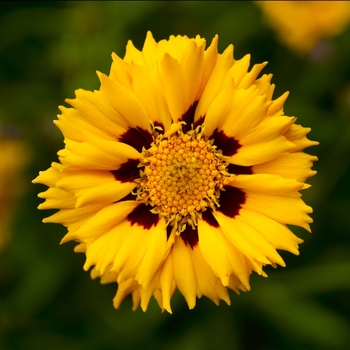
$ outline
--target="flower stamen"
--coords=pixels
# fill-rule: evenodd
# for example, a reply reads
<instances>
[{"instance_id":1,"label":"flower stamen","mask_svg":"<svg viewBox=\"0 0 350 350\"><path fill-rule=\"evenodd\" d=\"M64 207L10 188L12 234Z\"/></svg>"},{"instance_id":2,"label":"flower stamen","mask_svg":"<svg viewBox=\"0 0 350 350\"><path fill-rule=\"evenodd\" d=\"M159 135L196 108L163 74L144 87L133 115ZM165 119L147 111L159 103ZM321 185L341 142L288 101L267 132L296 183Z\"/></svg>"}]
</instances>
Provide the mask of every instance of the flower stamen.
<instances>
[{"instance_id":1,"label":"flower stamen","mask_svg":"<svg viewBox=\"0 0 350 350\"><path fill-rule=\"evenodd\" d=\"M165 217L168 225L175 226L178 234L184 231L188 223L193 229L198 225L198 219L207 208L214 209L219 206L218 200L222 187L234 179L235 175L226 172L227 158L221 152L217 150L212 141L203 136L201 126L184 134L181 129L183 122L174 125L163 135L155 135L154 141L149 149L142 152L144 157L139 165L145 168L140 172L141 180L137 190L137 199L153 206L152 212Z\"/></svg>"}]
</instances>

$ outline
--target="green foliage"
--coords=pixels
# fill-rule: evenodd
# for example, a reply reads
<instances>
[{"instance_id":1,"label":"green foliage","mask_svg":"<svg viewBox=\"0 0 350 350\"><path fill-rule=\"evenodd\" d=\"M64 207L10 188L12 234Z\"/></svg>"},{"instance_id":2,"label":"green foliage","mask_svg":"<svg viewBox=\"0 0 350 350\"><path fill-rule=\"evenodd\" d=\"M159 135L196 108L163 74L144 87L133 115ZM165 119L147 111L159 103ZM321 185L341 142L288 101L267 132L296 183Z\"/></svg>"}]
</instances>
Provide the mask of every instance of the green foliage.
<instances>
[{"instance_id":1,"label":"green foliage","mask_svg":"<svg viewBox=\"0 0 350 350\"><path fill-rule=\"evenodd\" d=\"M278 349L345 350L350 343L350 218L350 64L350 28L330 41L328 55L300 57L277 41L275 34L261 19L260 9L252 2L228 2L126 1L86 2L2 2L0 6L0 128L13 131L24 141L31 154L31 161L24 175L25 190L15 209L10 242L0 254L0 348L4 350L49 349L53 350L166 349ZM297 115L299 124L312 127L311 139L320 141L320 146L308 151L320 158L315 165L318 175L309 181L313 187L305 192L304 199L314 208L312 234L292 228L304 241L299 258L282 252L287 268L267 269L269 279L252 275L252 291L239 295L231 294L232 304L216 306L204 298L199 300L195 309L190 311L179 293L172 299L173 315L162 314L153 300L147 313L131 311L131 300L127 299L118 310L113 309L112 299L116 290L116 284L102 286L82 270L84 255L72 253L73 244L58 245L66 230L58 225L42 224L41 219L48 214L35 209L41 201L36 194L45 188L30 183L40 170L47 169L56 157L56 152L63 147L61 134L52 122L65 98L72 98L76 88L95 89L99 87L95 71L109 72L112 51L123 57L127 40L131 40L141 49L147 30L151 30L156 40L179 34L191 36L199 34L209 42L218 33L220 52L232 42L235 46L235 58L251 53L252 64L269 61L264 73L273 72L277 97L288 89L291 93L285 107L286 115Z\"/></svg>"}]
</instances>

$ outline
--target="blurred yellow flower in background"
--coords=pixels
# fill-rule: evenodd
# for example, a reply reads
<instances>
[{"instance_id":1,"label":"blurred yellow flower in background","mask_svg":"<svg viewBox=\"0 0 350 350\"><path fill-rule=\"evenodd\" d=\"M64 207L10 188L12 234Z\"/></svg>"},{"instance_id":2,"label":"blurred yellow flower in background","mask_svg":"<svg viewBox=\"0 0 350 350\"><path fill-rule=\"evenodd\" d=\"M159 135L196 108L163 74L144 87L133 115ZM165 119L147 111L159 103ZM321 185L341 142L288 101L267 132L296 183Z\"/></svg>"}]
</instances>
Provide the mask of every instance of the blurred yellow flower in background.
<instances>
[{"instance_id":1,"label":"blurred yellow flower in background","mask_svg":"<svg viewBox=\"0 0 350 350\"><path fill-rule=\"evenodd\" d=\"M316 173L310 169L316 157L303 153L304 148L318 144L306 138L309 129L296 124L296 118L283 115L283 108L288 92L273 101L272 74L258 76L267 63L254 65L249 72L250 55L234 60L232 44L220 55L217 50L218 36L206 50L206 41L201 37L172 36L157 43L149 31L141 52L129 41L124 60L114 54L110 76L98 72L101 84L100 90L91 92L80 89L76 91L76 99L66 101L74 108L59 107L62 113L55 122L65 136L65 148L58 152L59 161L38 176L33 182L47 185L49 189L38 196L46 200L39 208L61 210L43 221L64 224L69 229L62 242L73 240L80 243L75 250L86 254L85 271L93 266L92 277L101 277L102 283L119 282L114 304L116 308L128 294L132 294L135 309L140 306L145 311L153 294L162 309L171 312L170 300L176 288L183 294L190 308L195 306L197 297L206 296L218 304L220 299L230 304L228 287L236 292L250 290L249 277L253 271L266 277L263 266L286 265L276 249L286 250L298 255L298 244L302 242L286 225L296 225L309 230L311 208L302 201L299 190L309 188L305 180Z\"/></svg>"},{"instance_id":2,"label":"blurred yellow flower in background","mask_svg":"<svg viewBox=\"0 0 350 350\"><path fill-rule=\"evenodd\" d=\"M258 1L254 2L263 10L264 17L269 25L275 29L280 41L301 54L306 54L311 51L320 40L329 38L339 34L348 24L350 20L350 2L346 1Z\"/></svg>"},{"instance_id":3,"label":"blurred yellow flower in background","mask_svg":"<svg viewBox=\"0 0 350 350\"><path fill-rule=\"evenodd\" d=\"M0 250L2 250L6 244L10 236L10 226L15 208L16 201L22 192L23 188L23 183L21 183L21 177L24 167L28 160L28 153L23 144L20 140L12 138L8 136L0 136L0 217Z\"/></svg>"}]
</instances>

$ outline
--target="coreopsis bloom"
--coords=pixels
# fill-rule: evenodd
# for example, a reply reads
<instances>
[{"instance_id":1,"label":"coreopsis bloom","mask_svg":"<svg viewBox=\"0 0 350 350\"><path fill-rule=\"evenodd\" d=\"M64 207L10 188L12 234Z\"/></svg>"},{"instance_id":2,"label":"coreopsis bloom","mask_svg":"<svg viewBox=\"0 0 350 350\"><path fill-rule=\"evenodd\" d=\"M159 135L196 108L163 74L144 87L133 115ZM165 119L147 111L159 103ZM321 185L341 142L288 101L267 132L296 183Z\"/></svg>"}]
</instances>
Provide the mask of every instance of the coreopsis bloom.
<instances>
[{"instance_id":1,"label":"coreopsis bloom","mask_svg":"<svg viewBox=\"0 0 350 350\"><path fill-rule=\"evenodd\" d=\"M347 1L256 1L255 3L262 8L265 17L271 27L275 28L280 39L284 43L301 54L305 54L311 51L319 41L339 34L350 23L350 3Z\"/></svg>"},{"instance_id":2,"label":"coreopsis bloom","mask_svg":"<svg viewBox=\"0 0 350 350\"><path fill-rule=\"evenodd\" d=\"M102 283L118 282L118 290L113 302L116 309L128 294L132 294L134 306L146 310L152 294L162 309L171 312L170 300L176 288L182 293L191 309L195 306L196 298L205 295L216 303L221 299L229 304L228 287L236 292L250 290L249 277L253 270L265 276L264 265L286 265L275 249L283 249L298 255L298 244L302 242L286 225L297 225L309 230L311 208L301 200L299 190L307 188L306 179L316 173L310 169L316 157L301 152L304 148L318 144L305 138L310 129L296 124L296 118L283 115L283 107L287 93L272 101L273 88L270 75L257 76L267 63L254 65L248 72L250 55L234 60L232 44L220 55L217 51L217 35L206 50L204 38L179 36L158 42L148 33L142 51L137 50L129 41L124 60L114 54L110 75L98 73L101 84L100 90L92 92L77 89L75 99L66 101L74 108L59 107L62 113L55 122L65 136L65 148L57 153L60 159L33 181L47 185L49 189L38 196L46 200L39 209L58 208L58 212L43 221L64 224L69 229L62 242L73 240L79 242L75 250L86 254L85 271L93 266L92 277L101 277Z\"/></svg>"},{"instance_id":3,"label":"coreopsis bloom","mask_svg":"<svg viewBox=\"0 0 350 350\"><path fill-rule=\"evenodd\" d=\"M28 160L28 154L21 140L9 136L2 132L0 132L0 148L1 152L0 161L0 251L4 248L10 237L10 227L15 211L15 206L19 196L21 195L23 188L21 181L21 175L24 167Z\"/></svg>"}]
</instances>

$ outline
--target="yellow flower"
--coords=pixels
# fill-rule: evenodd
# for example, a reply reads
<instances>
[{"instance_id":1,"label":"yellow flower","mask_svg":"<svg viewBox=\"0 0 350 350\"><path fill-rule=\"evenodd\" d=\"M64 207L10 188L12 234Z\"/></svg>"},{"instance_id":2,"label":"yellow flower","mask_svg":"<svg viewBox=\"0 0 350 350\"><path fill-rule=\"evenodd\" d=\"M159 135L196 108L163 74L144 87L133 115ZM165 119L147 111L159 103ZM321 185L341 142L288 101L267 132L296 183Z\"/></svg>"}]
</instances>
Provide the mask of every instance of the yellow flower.
<instances>
[{"instance_id":1,"label":"yellow flower","mask_svg":"<svg viewBox=\"0 0 350 350\"><path fill-rule=\"evenodd\" d=\"M298 254L298 244L303 242L288 229L287 224L309 228L311 208L301 200L299 190L310 187L303 182L315 173L310 167L317 158L301 152L305 148L317 144L304 136L311 130L295 124L296 119L283 114L283 105L288 93L272 101L274 85L270 83L272 75L257 77L266 63L256 65L248 72L250 55L234 60L232 44L220 55L217 51L217 35L205 51L205 39L178 36L158 42L148 33L142 51L137 50L130 41L123 60L114 54L110 75L98 73L101 83L100 90L92 92L76 90L76 99L66 101L74 108L60 107L62 113L56 123L65 137L65 148L58 152L60 163L54 163L33 181L47 185L49 189L38 196L47 200L38 207L44 209L56 208L61 210L43 221L64 224L69 229L62 242L73 240L80 243L75 250L86 254L85 271L94 266L91 277L101 277L102 283L119 282L113 305L118 308L124 297L131 293L135 309L140 305L145 311L153 294L161 308L171 312L170 300L176 288L183 294L190 308L195 306L196 298L205 295L217 304L221 298L229 304L228 287L238 292L250 290L249 277L253 270L265 277L264 265L285 265L276 248Z\"/></svg>"},{"instance_id":2,"label":"yellow flower","mask_svg":"<svg viewBox=\"0 0 350 350\"><path fill-rule=\"evenodd\" d=\"M350 3L347 1L256 1L255 3L261 7L269 24L276 29L280 40L288 46L302 54L308 53L321 39L326 39L340 33L348 24L350 20Z\"/></svg>"},{"instance_id":3,"label":"yellow flower","mask_svg":"<svg viewBox=\"0 0 350 350\"><path fill-rule=\"evenodd\" d=\"M23 168L27 162L28 158L28 154L25 150L22 142L17 139L14 139L7 136L0 136L0 147L1 151L0 164L0 250L2 250L8 241L10 234L9 226L13 217L15 204L22 191L22 185L20 180Z\"/></svg>"}]
</instances>

